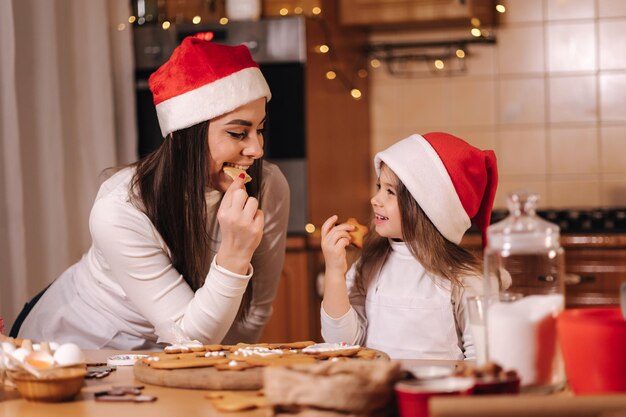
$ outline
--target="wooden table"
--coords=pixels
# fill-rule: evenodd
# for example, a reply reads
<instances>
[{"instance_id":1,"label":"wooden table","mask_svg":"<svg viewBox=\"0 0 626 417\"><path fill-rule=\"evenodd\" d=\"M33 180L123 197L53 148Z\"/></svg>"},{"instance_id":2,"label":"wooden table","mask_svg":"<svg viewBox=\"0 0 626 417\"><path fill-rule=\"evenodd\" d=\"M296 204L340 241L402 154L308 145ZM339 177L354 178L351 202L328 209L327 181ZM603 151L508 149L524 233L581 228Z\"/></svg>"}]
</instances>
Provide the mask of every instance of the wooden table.
<instances>
[{"instance_id":1,"label":"wooden table","mask_svg":"<svg viewBox=\"0 0 626 417\"><path fill-rule=\"evenodd\" d=\"M101 379L86 379L86 385L74 401L62 403L41 403L25 401L16 390L0 391L0 416L5 417L44 417L72 417L76 416L105 417L140 416L146 417L175 416L193 417L200 416L223 416L224 414L215 410L209 400L205 398L206 391L200 390L179 389L162 387L144 384L134 378L132 366L118 366L116 371ZM129 403L95 402L93 393L110 389L114 386L127 386L129 385L144 385L143 394L157 396L157 401L148 403ZM126 353L124 352L106 350L94 351L85 350L88 363L105 363L107 358L112 355ZM233 417L266 417L264 410L256 410L243 413L227 413Z\"/></svg>"},{"instance_id":2,"label":"wooden table","mask_svg":"<svg viewBox=\"0 0 626 417\"><path fill-rule=\"evenodd\" d=\"M71 416L108 417L136 416L151 417L172 416L267 417L266 410L257 410L235 413L223 413L214 409L211 403L205 396L207 391L169 388L144 384L134 379L132 366L120 366L104 379L88 379L85 386L74 401L62 403L43 403L29 402L22 399L17 391L10 389L0 392L0 416L39 417L67 417ZM569 416L580 417L587 416L626 417L626 395L615 395L576 397L568 392L552 395L517 395L458 397L440 397L431 399L431 417L490 416L521 416L544 417ZM107 390L119 385L144 385L143 394L157 396L157 401L149 403L120 403L98 402L94 400L94 392ZM89 363L106 362L107 356L126 353L111 350L92 351L86 350L85 354ZM403 360L401 365L408 367L419 365L454 365L456 361L437 361Z\"/></svg>"}]
</instances>

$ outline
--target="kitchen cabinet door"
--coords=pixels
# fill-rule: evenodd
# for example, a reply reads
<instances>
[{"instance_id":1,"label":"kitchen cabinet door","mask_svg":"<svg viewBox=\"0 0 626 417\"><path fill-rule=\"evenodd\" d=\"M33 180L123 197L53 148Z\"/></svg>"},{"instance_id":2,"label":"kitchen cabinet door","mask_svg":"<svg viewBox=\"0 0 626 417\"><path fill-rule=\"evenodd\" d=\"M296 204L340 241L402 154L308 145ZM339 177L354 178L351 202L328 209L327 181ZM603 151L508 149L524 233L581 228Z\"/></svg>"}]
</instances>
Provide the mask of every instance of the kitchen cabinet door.
<instances>
[{"instance_id":1,"label":"kitchen cabinet door","mask_svg":"<svg viewBox=\"0 0 626 417\"><path fill-rule=\"evenodd\" d=\"M341 0L340 7L340 16L342 24L351 25L370 25L374 26L383 25L408 24L421 27L456 26L469 25L471 19L475 17L479 19L482 25L493 25L495 17L495 1L489 0L469 0L465 1L451 0Z\"/></svg>"},{"instance_id":2,"label":"kitchen cabinet door","mask_svg":"<svg viewBox=\"0 0 626 417\"><path fill-rule=\"evenodd\" d=\"M313 303L314 291L309 271L309 255L306 245L306 237L290 236L288 240L284 266L276 298L273 304L273 315L263 332L260 342L287 342L309 340L315 340L315 333L313 327L314 321L312 317L314 307Z\"/></svg>"}]
</instances>

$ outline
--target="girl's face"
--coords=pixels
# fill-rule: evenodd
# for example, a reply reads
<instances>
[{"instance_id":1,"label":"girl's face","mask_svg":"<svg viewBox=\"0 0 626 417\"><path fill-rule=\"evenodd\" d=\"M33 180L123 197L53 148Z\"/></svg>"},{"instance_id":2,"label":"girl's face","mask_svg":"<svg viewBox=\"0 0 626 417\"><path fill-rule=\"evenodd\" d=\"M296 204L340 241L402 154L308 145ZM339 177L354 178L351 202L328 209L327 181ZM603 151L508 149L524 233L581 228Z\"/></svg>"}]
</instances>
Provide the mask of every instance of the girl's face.
<instances>
[{"instance_id":1,"label":"girl's face","mask_svg":"<svg viewBox=\"0 0 626 417\"><path fill-rule=\"evenodd\" d=\"M263 131L266 118L266 99L262 97L240 107L229 113L216 117L210 121L208 130L209 166L210 183L216 188L224 192L232 182L231 178L224 173L223 168L229 166L247 170L255 160L262 157L264 144Z\"/></svg>"},{"instance_id":2,"label":"girl's face","mask_svg":"<svg viewBox=\"0 0 626 417\"><path fill-rule=\"evenodd\" d=\"M385 164L381 164L381 173L377 183L377 193L372 197L371 202L374 213L374 222L377 233L381 236L393 239L402 239L401 219L396 190L397 182L397 178L389 168Z\"/></svg>"}]
</instances>

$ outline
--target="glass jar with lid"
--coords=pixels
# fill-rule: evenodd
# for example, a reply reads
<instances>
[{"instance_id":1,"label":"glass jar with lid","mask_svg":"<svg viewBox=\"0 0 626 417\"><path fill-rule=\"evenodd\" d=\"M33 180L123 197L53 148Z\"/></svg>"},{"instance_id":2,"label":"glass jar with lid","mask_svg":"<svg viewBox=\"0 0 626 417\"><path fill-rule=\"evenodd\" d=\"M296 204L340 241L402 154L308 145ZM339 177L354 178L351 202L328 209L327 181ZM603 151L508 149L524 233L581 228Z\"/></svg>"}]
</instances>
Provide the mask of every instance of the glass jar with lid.
<instances>
[{"instance_id":1,"label":"glass jar with lid","mask_svg":"<svg viewBox=\"0 0 626 417\"><path fill-rule=\"evenodd\" d=\"M487 231L488 242L484 255L486 294L498 294L490 304L487 314L487 348L489 360L500 364L506 369L515 369L521 377L522 390L548 392L560 389L564 384L564 374L556 333L556 317L565 307L564 286L564 252L560 244L560 227L537 216L535 210L539 195L529 192L521 191L512 193L508 200L509 215L501 221L491 225Z\"/></svg>"}]
</instances>

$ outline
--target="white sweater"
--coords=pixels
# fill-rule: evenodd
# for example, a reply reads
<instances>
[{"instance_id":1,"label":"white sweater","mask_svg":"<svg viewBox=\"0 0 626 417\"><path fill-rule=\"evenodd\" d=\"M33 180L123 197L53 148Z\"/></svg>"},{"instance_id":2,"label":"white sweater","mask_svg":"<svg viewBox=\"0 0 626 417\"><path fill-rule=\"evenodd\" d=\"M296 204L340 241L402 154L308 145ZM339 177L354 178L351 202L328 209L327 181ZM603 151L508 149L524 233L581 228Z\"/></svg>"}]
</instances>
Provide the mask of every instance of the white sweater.
<instances>
[{"instance_id":1,"label":"white sweater","mask_svg":"<svg viewBox=\"0 0 626 417\"><path fill-rule=\"evenodd\" d=\"M483 280L479 277L462 277L463 287L453 286L449 281L430 275L412 255L405 243L391 241L391 252L381 271L368 286L366 296L359 293L354 284L356 263L349 271L346 276L351 305L350 310L340 318L334 319L327 314L322 306L321 312L322 334L326 342L345 342L362 345L383 351L397 359L474 359L475 351L465 311L465 297L483 293Z\"/></svg>"},{"instance_id":2,"label":"white sweater","mask_svg":"<svg viewBox=\"0 0 626 417\"><path fill-rule=\"evenodd\" d=\"M18 336L39 341L73 342L84 348L141 349L157 349L155 326L174 322L179 325L185 337L207 343L255 342L270 317L284 258L289 205L289 189L285 178L276 166L265 161L261 201L265 222L263 239L253 256L249 275L238 275L216 265L215 258L221 239L217 220L212 227L210 257L213 261L203 286L194 293L183 277L172 265L167 245L147 216L129 201L129 184L135 169L127 168L117 173L102 184L90 215L91 247L81 260L64 272L43 295L22 325ZM233 323L246 287L252 276L253 282L253 298L247 320ZM215 212L223 194L215 192L207 193L208 212Z\"/></svg>"}]
</instances>

